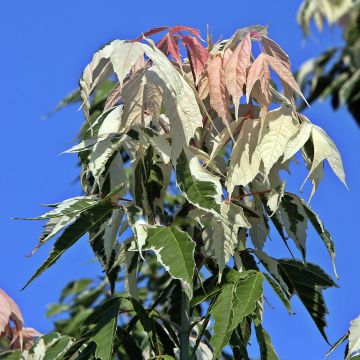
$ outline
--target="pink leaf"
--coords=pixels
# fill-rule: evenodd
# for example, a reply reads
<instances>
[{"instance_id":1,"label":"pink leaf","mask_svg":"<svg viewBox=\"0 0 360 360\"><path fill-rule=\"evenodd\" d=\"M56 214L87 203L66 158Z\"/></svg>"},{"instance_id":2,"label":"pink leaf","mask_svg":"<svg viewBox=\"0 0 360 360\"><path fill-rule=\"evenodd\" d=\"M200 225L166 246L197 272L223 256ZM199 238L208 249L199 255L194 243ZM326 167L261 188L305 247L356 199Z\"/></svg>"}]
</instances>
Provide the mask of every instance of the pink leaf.
<instances>
[{"instance_id":1,"label":"pink leaf","mask_svg":"<svg viewBox=\"0 0 360 360\"><path fill-rule=\"evenodd\" d=\"M288 85L303 98L306 103L306 100L303 95L298 84L294 78L290 70L286 64L282 61L274 57L270 56L266 54L262 54L265 60L278 75L284 83Z\"/></svg>"},{"instance_id":2,"label":"pink leaf","mask_svg":"<svg viewBox=\"0 0 360 360\"><path fill-rule=\"evenodd\" d=\"M271 39L267 37L263 34L261 39L265 53L281 61L290 69L291 65L289 57L281 48L278 44Z\"/></svg>"},{"instance_id":3,"label":"pink leaf","mask_svg":"<svg viewBox=\"0 0 360 360\"><path fill-rule=\"evenodd\" d=\"M204 69L206 61L207 61L208 57L208 53L206 49L201 43L199 40L194 37L190 36L184 36L182 39L183 44L185 45L188 51L190 59L192 64L196 79L196 82L198 82L199 77L202 73Z\"/></svg>"},{"instance_id":4,"label":"pink leaf","mask_svg":"<svg viewBox=\"0 0 360 360\"><path fill-rule=\"evenodd\" d=\"M180 32L182 31L186 31L198 37L199 38L201 38L201 34L199 30L191 27L186 26L182 26L178 25L177 26L171 27L169 30L170 33Z\"/></svg>"},{"instance_id":5,"label":"pink leaf","mask_svg":"<svg viewBox=\"0 0 360 360\"><path fill-rule=\"evenodd\" d=\"M6 327L10 320L13 320L18 328L21 329L23 325L23 318L20 310L18 306L13 299L8 296L1 288L0 291L0 334L4 331Z\"/></svg>"},{"instance_id":6,"label":"pink leaf","mask_svg":"<svg viewBox=\"0 0 360 360\"><path fill-rule=\"evenodd\" d=\"M261 92L264 97L264 104L260 104L266 106L270 104L270 93L269 89L270 79L270 71L269 66L265 58L266 54L261 53L255 60L252 64L249 71L247 78L246 85L246 94L247 102L249 102L250 95L254 85L258 80L260 84L260 88Z\"/></svg>"},{"instance_id":7,"label":"pink leaf","mask_svg":"<svg viewBox=\"0 0 360 360\"><path fill-rule=\"evenodd\" d=\"M238 45L228 60L225 66L225 84L227 88L230 95L232 96L236 111L235 112L237 118L238 110L239 100L243 93L243 88L246 82L246 75L247 69L250 64L251 47L251 43L250 34L248 33Z\"/></svg>"},{"instance_id":8,"label":"pink leaf","mask_svg":"<svg viewBox=\"0 0 360 360\"><path fill-rule=\"evenodd\" d=\"M121 89L120 84L117 84L109 94L105 102L104 108L104 112L108 110L114 106L120 99Z\"/></svg>"},{"instance_id":9,"label":"pink leaf","mask_svg":"<svg viewBox=\"0 0 360 360\"><path fill-rule=\"evenodd\" d=\"M223 61L222 57L218 54L210 63L207 68L208 79L210 99L210 103L211 105L221 118L224 124L228 124L230 116L228 105L229 101L229 96L225 86L224 70L223 65Z\"/></svg>"},{"instance_id":10,"label":"pink leaf","mask_svg":"<svg viewBox=\"0 0 360 360\"><path fill-rule=\"evenodd\" d=\"M169 55L169 54L179 63L181 62L179 49L178 45L178 41L179 37L174 36L169 33L168 33L161 39L157 45L157 46L164 54Z\"/></svg>"},{"instance_id":11,"label":"pink leaf","mask_svg":"<svg viewBox=\"0 0 360 360\"><path fill-rule=\"evenodd\" d=\"M136 39L133 41L140 41L144 37L148 37L155 34L163 31L169 28L168 26L164 26L162 27L158 27L152 28L145 32L140 36Z\"/></svg>"},{"instance_id":12,"label":"pink leaf","mask_svg":"<svg viewBox=\"0 0 360 360\"><path fill-rule=\"evenodd\" d=\"M23 349L27 350L31 348L33 345L36 338L41 336L44 334L39 333L36 329L28 327L24 327L19 331L14 334L11 341L11 349Z\"/></svg>"}]
</instances>

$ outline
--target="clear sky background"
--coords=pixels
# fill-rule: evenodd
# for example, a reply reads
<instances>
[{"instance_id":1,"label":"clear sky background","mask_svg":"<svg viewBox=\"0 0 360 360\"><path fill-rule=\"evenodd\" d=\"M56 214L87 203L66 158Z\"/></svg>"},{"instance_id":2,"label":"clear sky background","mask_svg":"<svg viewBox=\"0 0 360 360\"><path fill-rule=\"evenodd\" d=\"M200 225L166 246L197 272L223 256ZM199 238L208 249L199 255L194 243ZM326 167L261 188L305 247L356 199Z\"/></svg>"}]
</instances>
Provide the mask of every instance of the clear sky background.
<instances>
[{"instance_id":1,"label":"clear sky background","mask_svg":"<svg viewBox=\"0 0 360 360\"><path fill-rule=\"evenodd\" d=\"M291 56L294 71L304 61L325 49L341 42L339 31L328 28L321 34L314 30L312 38L304 40L294 17L301 1L278 0L228 1L185 0L181 2L159 1L72 0L52 1L47 0L19 1L2 1L0 16L1 44L1 120L3 125L1 167L1 205L0 286L20 304L27 325L44 332L51 330L51 321L45 318L46 305L57 300L61 289L69 281L75 278L100 274L100 268L93 260L86 239L82 239L51 268L24 291L18 291L47 256L51 245L44 246L32 259L24 257L36 244L42 223L13 221L10 217L35 216L44 211L39 204L60 201L80 194L80 187L77 181L76 156L58 154L71 146L82 122L82 115L73 107L68 108L47 120L41 120L41 116L51 110L58 101L77 86L78 78L94 52L103 44L116 38L133 38L150 27L165 25L189 25L205 31L208 23L216 38L222 35L226 39L238 28L254 24L270 25L270 34ZM327 166L324 179L311 205L321 216L334 239L337 249L337 265L340 276L339 289L326 290L325 295L330 313L328 317L328 337L332 343L345 333L350 320L360 313L358 280L359 274L358 258L359 250L358 213L360 169L358 160L360 131L345 109L334 113L326 102L314 104L306 113L314 123L323 127L334 140L343 156L350 192L345 189ZM281 359L290 360L305 359L312 360L323 359L329 347L322 338L309 316L298 301L292 301L296 315L290 317L280 303L270 295L273 310L265 306L265 324ZM311 231L308 243L309 259L320 264L332 275L331 264L320 240ZM300 177L290 185L297 191L306 173L301 166L291 170ZM271 255L280 257L287 254L275 245ZM340 350L330 359L341 359L343 354Z\"/></svg>"}]
</instances>

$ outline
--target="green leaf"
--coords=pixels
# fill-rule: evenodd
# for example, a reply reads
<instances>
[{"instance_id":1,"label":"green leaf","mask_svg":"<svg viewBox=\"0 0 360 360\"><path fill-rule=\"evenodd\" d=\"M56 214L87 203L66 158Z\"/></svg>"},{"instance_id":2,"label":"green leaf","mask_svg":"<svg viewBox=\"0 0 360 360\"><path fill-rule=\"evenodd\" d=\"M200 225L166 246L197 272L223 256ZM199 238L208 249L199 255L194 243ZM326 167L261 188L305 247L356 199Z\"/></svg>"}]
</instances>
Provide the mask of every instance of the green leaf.
<instances>
[{"instance_id":1,"label":"green leaf","mask_svg":"<svg viewBox=\"0 0 360 360\"><path fill-rule=\"evenodd\" d=\"M232 272L230 276L228 276L221 292L211 312L214 322L213 329L214 333L211 339L211 343L214 348L214 357L219 356L222 350L228 343L232 332L245 317L254 311L258 300L262 297L262 278L261 273L251 271L244 273L240 273ZM249 275L248 276L244 278L245 275Z\"/></svg>"},{"instance_id":2,"label":"green leaf","mask_svg":"<svg viewBox=\"0 0 360 360\"><path fill-rule=\"evenodd\" d=\"M29 352L29 356L30 358L46 360L62 360L65 353L70 347L74 341L71 337L67 336L62 336L58 333L52 332L41 337L37 340L35 344Z\"/></svg>"},{"instance_id":3,"label":"green leaf","mask_svg":"<svg viewBox=\"0 0 360 360\"><path fill-rule=\"evenodd\" d=\"M321 268L316 265L309 263L304 264L295 260L290 260L278 259L278 268L284 280L287 284L292 295L296 293L307 310L326 341L328 342L324 329L327 324L325 317L328 312L323 296L322 290L330 287L334 287L338 286L334 282Z\"/></svg>"},{"instance_id":4,"label":"green leaf","mask_svg":"<svg viewBox=\"0 0 360 360\"><path fill-rule=\"evenodd\" d=\"M282 289L268 274L264 273L263 274L265 278L278 296L281 301L284 305L288 311L290 315L293 314L291 308L290 302L286 295Z\"/></svg>"},{"instance_id":5,"label":"green leaf","mask_svg":"<svg viewBox=\"0 0 360 360\"><path fill-rule=\"evenodd\" d=\"M309 220L324 243L329 253L333 265L333 269L336 277L338 278L338 277L335 264L335 255L336 257L335 247L332 239L330 234L326 229L322 221L319 217L304 200L301 200L304 210Z\"/></svg>"},{"instance_id":6,"label":"green leaf","mask_svg":"<svg viewBox=\"0 0 360 360\"><path fill-rule=\"evenodd\" d=\"M177 161L176 170L176 179L179 187L188 201L202 209L220 214L221 209L220 208L222 191L219 179L210 173L202 167L197 157L185 148L181 153Z\"/></svg>"},{"instance_id":7,"label":"green leaf","mask_svg":"<svg viewBox=\"0 0 360 360\"><path fill-rule=\"evenodd\" d=\"M186 287L185 291L191 300L193 291L192 289L194 270L195 266L194 259L194 254L195 244L188 234L182 231L177 226L171 226L167 227L161 226L145 226L137 225L138 228L141 227L146 231L136 232L143 238L139 241L144 244L144 250L153 250L156 254L158 260L166 269L173 278L182 280Z\"/></svg>"},{"instance_id":8,"label":"green leaf","mask_svg":"<svg viewBox=\"0 0 360 360\"><path fill-rule=\"evenodd\" d=\"M79 218L72 224L67 227L62 234L56 241L48 258L25 285L23 289L27 287L33 280L39 276L59 259L63 253L73 245L87 232L95 225L107 217L114 207L111 203L101 202L92 208L83 212Z\"/></svg>"},{"instance_id":9,"label":"green leaf","mask_svg":"<svg viewBox=\"0 0 360 360\"><path fill-rule=\"evenodd\" d=\"M113 344L117 323L118 313L122 298L118 297L117 298L113 298L106 301L97 308L85 321L83 325L83 328L80 339L74 343L65 355L65 360L70 359L73 354L84 344L87 343L87 348L93 346L92 343L95 343L94 355L96 359L109 360L112 358Z\"/></svg>"},{"instance_id":10,"label":"green leaf","mask_svg":"<svg viewBox=\"0 0 360 360\"><path fill-rule=\"evenodd\" d=\"M270 336L269 335L262 326L260 323L259 325L255 326L255 329L256 335L260 350L261 360L277 360L279 359L271 342Z\"/></svg>"}]
</instances>

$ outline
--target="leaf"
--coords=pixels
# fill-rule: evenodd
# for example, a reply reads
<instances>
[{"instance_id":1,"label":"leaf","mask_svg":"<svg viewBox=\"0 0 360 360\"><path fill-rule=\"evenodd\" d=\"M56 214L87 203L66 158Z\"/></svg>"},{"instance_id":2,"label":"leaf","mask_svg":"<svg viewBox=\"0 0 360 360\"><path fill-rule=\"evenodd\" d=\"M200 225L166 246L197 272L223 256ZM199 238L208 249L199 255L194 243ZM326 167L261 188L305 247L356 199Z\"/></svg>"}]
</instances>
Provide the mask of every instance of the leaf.
<instances>
[{"instance_id":1,"label":"leaf","mask_svg":"<svg viewBox=\"0 0 360 360\"><path fill-rule=\"evenodd\" d=\"M268 64L265 57L266 54L261 53L255 60L251 65L248 74L246 84L246 99L248 104L249 102L251 92L256 82L259 81L261 92L264 97L265 103L261 105L267 106L270 102L270 93L269 89L270 81L270 72Z\"/></svg>"},{"instance_id":2,"label":"leaf","mask_svg":"<svg viewBox=\"0 0 360 360\"><path fill-rule=\"evenodd\" d=\"M93 150L89 157L89 168L99 185L101 184L101 175L105 172L107 163L111 158L120 148L128 138L125 134L121 137L115 141L108 139L97 144L96 145Z\"/></svg>"},{"instance_id":3,"label":"leaf","mask_svg":"<svg viewBox=\"0 0 360 360\"><path fill-rule=\"evenodd\" d=\"M179 25L178 25L171 27L169 30L169 32L173 33L176 32L186 31L190 33L199 38L201 37L200 31L197 29L192 27Z\"/></svg>"},{"instance_id":4,"label":"leaf","mask_svg":"<svg viewBox=\"0 0 360 360\"><path fill-rule=\"evenodd\" d=\"M52 111L45 116L45 119L69 105L74 104L81 101L80 92L78 88L69 93L66 97L61 100Z\"/></svg>"},{"instance_id":5,"label":"leaf","mask_svg":"<svg viewBox=\"0 0 360 360\"><path fill-rule=\"evenodd\" d=\"M185 147L177 161L176 170L176 180L178 186L188 201L202 209L215 213L220 213L221 209L220 209L222 190L219 179L202 167L196 156L187 149Z\"/></svg>"},{"instance_id":6,"label":"leaf","mask_svg":"<svg viewBox=\"0 0 360 360\"><path fill-rule=\"evenodd\" d=\"M356 70L351 76L348 80L343 83L341 87L339 92L339 96L341 104L345 104L351 102L349 100L351 96L355 91L356 94L356 87L360 82L360 70Z\"/></svg>"},{"instance_id":7,"label":"leaf","mask_svg":"<svg viewBox=\"0 0 360 360\"><path fill-rule=\"evenodd\" d=\"M166 55L170 55L175 59L177 63L181 63L180 52L179 53L178 40L178 36L174 36L169 33L168 33L157 43L157 47Z\"/></svg>"},{"instance_id":8,"label":"leaf","mask_svg":"<svg viewBox=\"0 0 360 360\"><path fill-rule=\"evenodd\" d=\"M259 325L255 326L255 331L260 350L261 360L278 360L279 358L271 342L270 336L262 326L260 323Z\"/></svg>"},{"instance_id":9,"label":"leaf","mask_svg":"<svg viewBox=\"0 0 360 360\"><path fill-rule=\"evenodd\" d=\"M275 259L267 255L264 251L257 249L254 252L256 256L260 261L265 268L276 282L280 285L281 289L284 291L286 296L290 296L289 288L287 284L284 280L279 270L278 265L278 261Z\"/></svg>"},{"instance_id":10,"label":"leaf","mask_svg":"<svg viewBox=\"0 0 360 360\"><path fill-rule=\"evenodd\" d=\"M282 159L282 163L286 162L287 160L291 158L303 147L310 137L312 126L310 123L306 122L302 122L299 131L296 133L294 135L288 142L285 149Z\"/></svg>"},{"instance_id":11,"label":"leaf","mask_svg":"<svg viewBox=\"0 0 360 360\"><path fill-rule=\"evenodd\" d=\"M196 84L198 84L199 79L204 70L206 62L208 58L208 54L207 49L203 46L199 40L194 37L190 36L183 36L182 39L182 43L186 46L188 53L195 75L196 80Z\"/></svg>"},{"instance_id":12,"label":"leaf","mask_svg":"<svg viewBox=\"0 0 360 360\"><path fill-rule=\"evenodd\" d=\"M326 306L323 296L322 290L331 287L337 287L334 282L321 268L316 265L309 263L305 265L300 262L293 260L288 260L280 259L278 262L278 267L292 294L296 293L303 304L309 313L325 340L328 342L324 329L327 324L325 317L328 312Z\"/></svg>"},{"instance_id":13,"label":"leaf","mask_svg":"<svg viewBox=\"0 0 360 360\"><path fill-rule=\"evenodd\" d=\"M322 240L327 249L329 254L332 261L334 272L336 277L338 277L335 265L335 256L336 256L334 244L330 234L325 227L322 221L316 213L312 209L309 204L299 197L294 194L290 193L286 193L286 197L289 199L294 199L293 202L300 203L303 208L304 213L313 226L316 231Z\"/></svg>"},{"instance_id":14,"label":"leaf","mask_svg":"<svg viewBox=\"0 0 360 360\"><path fill-rule=\"evenodd\" d=\"M83 328L80 339L75 342L70 348L65 355L64 360L68 360L83 344L87 343L87 347L93 354L96 359L109 360L112 358L113 345L116 328L119 309L122 299L123 298L117 297L108 300L101 304L85 321L83 325ZM93 351L92 343L95 343L95 350Z\"/></svg>"},{"instance_id":15,"label":"leaf","mask_svg":"<svg viewBox=\"0 0 360 360\"><path fill-rule=\"evenodd\" d=\"M211 314L214 320L214 324L213 329L214 333L211 339L211 343L214 348L214 358L218 357L223 349L228 343L232 332L245 317L254 311L257 301L262 297L262 277L260 273L250 271L246 273L231 273L235 279L232 283L224 283L223 288L214 306L211 311Z\"/></svg>"},{"instance_id":16,"label":"leaf","mask_svg":"<svg viewBox=\"0 0 360 360\"><path fill-rule=\"evenodd\" d=\"M290 61L289 57L281 48L276 42L269 38L265 35L262 35L261 38L262 44L266 53L270 56L271 56L280 61L290 69L291 64Z\"/></svg>"},{"instance_id":17,"label":"leaf","mask_svg":"<svg viewBox=\"0 0 360 360\"><path fill-rule=\"evenodd\" d=\"M18 306L15 302L5 291L0 288L0 336L4 331L10 321L11 320L15 322L18 330L22 329L24 321L20 310Z\"/></svg>"},{"instance_id":18,"label":"leaf","mask_svg":"<svg viewBox=\"0 0 360 360\"><path fill-rule=\"evenodd\" d=\"M91 62L86 66L79 82L80 86L80 94L83 101L83 107L85 115L89 122L90 116L89 112L90 108L90 104L89 99L91 93L98 84L109 76L112 69L110 65L110 56L117 48L121 48L124 44L124 40L115 40L105 46L93 55Z\"/></svg>"},{"instance_id":19,"label":"leaf","mask_svg":"<svg viewBox=\"0 0 360 360\"><path fill-rule=\"evenodd\" d=\"M145 136L150 145L152 146L154 150L160 157L164 164L169 164L170 162L171 150L171 146L168 141L164 136L160 136L155 133L149 134L151 133L144 133Z\"/></svg>"},{"instance_id":20,"label":"leaf","mask_svg":"<svg viewBox=\"0 0 360 360\"><path fill-rule=\"evenodd\" d=\"M347 187L343 165L340 155L336 146L324 130L319 127L313 124L312 126L311 136L314 148L314 154L310 171L306 178L304 182L310 177L312 176L317 167L323 160L327 160L330 166L334 172L345 186Z\"/></svg>"},{"instance_id":21,"label":"leaf","mask_svg":"<svg viewBox=\"0 0 360 360\"><path fill-rule=\"evenodd\" d=\"M279 210L278 211L280 215L281 221L285 229L287 234L293 239L297 247L305 260L306 256L306 250L307 228L307 217L302 205L301 200L297 197L293 197L285 194L282 199Z\"/></svg>"},{"instance_id":22,"label":"leaf","mask_svg":"<svg viewBox=\"0 0 360 360\"><path fill-rule=\"evenodd\" d=\"M258 141L260 126L260 122L255 120L247 119L249 120L243 120L241 131L234 145L231 156L226 181L227 192L231 195L235 186L239 185L246 186L257 176L260 170L260 164L261 160L258 145Z\"/></svg>"},{"instance_id":23,"label":"leaf","mask_svg":"<svg viewBox=\"0 0 360 360\"><path fill-rule=\"evenodd\" d=\"M360 352L360 316L358 316L358 317L350 322L349 335L348 355L346 359L351 358L355 356L359 356Z\"/></svg>"},{"instance_id":24,"label":"leaf","mask_svg":"<svg viewBox=\"0 0 360 360\"><path fill-rule=\"evenodd\" d=\"M222 202L221 211L222 218L215 219L211 222L214 228L212 235L212 240L210 248L214 251L215 258L219 267L219 276L218 281L221 282L222 273L231 256L233 256L234 252L239 244L238 234L240 228L250 228L251 226L246 217L241 207L231 202Z\"/></svg>"},{"instance_id":25,"label":"leaf","mask_svg":"<svg viewBox=\"0 0 360 360\"><path fill-rule=\"evenodd\" d=\"M180 154L183 146L188 144L193 137L197 128L202 126L202 117L193 90L180 75L165 56L150 42L152 48L144 43L145 52L156 66L147 71L147 78L149 82L161 86L164 92L164 97L163 102L165 109L165 114L170 118L170 133L172 141L172 153L171 158L174 163Z\"/></svg>"},{"instance_id":26,"label":"leaf","mask_svg":"<svg viewBox=\"0 0 360 360\"><path fill-rule=\"evenodd\" d=\"M56 332L52 332L39 338L29 352L29 360L33 359L52 360L58 360L62 359L64 354L69 348L73 342L72 338L68 336L63 336Z\"/></svg>"},{"instance_id":27,"label":"leaf","mask_svg":"<svg viewBox=\"0 0 360 360\"><path fill-rule=\"evenodd\" d=\"M165 268L173 278L181 280L186 286L185 290L190 299L192 298L192 289L194 270L195 266L194 259L194 254L195 244L188 234L182 231L177 226L170 226L166 227L162 226L143 226L145 233L140 234L147 237L139 241L144 243L144 250L154 250L158 260ZM142 225L136 225L139 227Z\"/></svg>"},{"instance_id":28,"label":"leaf","mask_svg":"<svg viewBox=\"0 0 360 360\"><path fill-rule=\"evenodd\" d=\"M23 289L29 285L32 281L43 273L47 269L55 263L68 248L75 244L78 239L79 239L94 226L105 218L114 207L111 203L101 203L88 210L84 211L78 219L72 224L68 226L56 241L52 249L48 258L35 273L28 282L24 285Z\"/></svg>"},{"instance_id":29,"label":"leaf","mask_svg":"<svg viewBox=\"0 0 360 360\"><path fill-rule=\"evenodd\" d=\"M250 64L251 48L251 43L250 34L248 33L242 40L238 45L226 63L224 72L225 84L228 91L232 98L235 108L235 118L237 119L238 115L239 101L240 98L243 94L243 88L246 83L246 73L247 69Z\"/></svg>"},{"instance_id":30,"label":"leaf","mask_svg":"<svg viewBox=\"0 0 360 360\"><path fill-rule=\"evenodd\" d=\"M229 102L229 96L225 84L224 64L224 60L219 54L214 58L212 59L207 68L208 82L209 86L210 104L220 117L223 123L227 125L230 121Z\"/></svg>"},{"instance_id":31,"label":"leaf","mask_svg":"<svg viewBox=\"0 0 360 360\"><path fill-rule=\"evenodd\" d=\"M264 59L278 75L284 83L290 86L295 92L301 96L305 103L307 103L307 102L301 91L299 86L293 76L289 68L289 65L278 59L267 54L261 53L264 57Z\"/></svg>"},{"instance_id":32,"label":"leaf","mask_svg":"<svg viewBox=\"0 0 360 360\"><path fill-rule=\"evenodd\" d=\"M278 209L281 203L282 199L284 195L285 186L286 182L284 180L280 185L276 186L272 189L268 195L267 200L267 205L269 209L270 209L272 213L270 216L275 213Z\"/></svg>"},{"instance_id":33,"label":"leaf","mask_svg":"<svg viewBox=\"0 0 360 360\"><path fill-rule=\"evenodd\" d=\"M284 305L288 311L291 316L293 314L291 308L290 302L287 296L282 289L278 284L278 283L273 280L268 274L264 273L263 274L265 278L278 296L280 300Z\"/></svg>"},{"instance_id":34,"label":"leaf","mask_svg":"<svg viewBox=\"0 0 360 360\"><path fill-rule=\"evenodd\" d=\"M125 84L121 94L121 96L124 103L123 112L121 118L121 131L126 132L135 125L145 125L144 114L144 102L146 79L145 75L145 71L139 71Z\"/></svg>"},{"instance_id":35,"label":"leaf","mask_svg":"<svg viewBox=\"0 0 360 360\"><path fill-rule=\"evenodd\" d=\"M292 115L292 110L287 108L278 108L267 113L264 120L264 134L259 145L260 155L264 165L266 175L268 174L273 166L284 153L288 142L297 131L297 125Z\"/></svg>"},{"instance_id":36,"label":"leaf","mask_svg":"<svg viewBox=\"0 0 360 360\"><path fill-rule=\"evenodd\" d=\"M121 93L121 88L119 84L118 83L108 95L106 99L106 101L104 105L104 109L103 112L105 112L109 110L115 106L119 101L121 97L120 95Z\"/></svg>"},{"instance_id":37,"label":"leaf","mask_svg":"<svg viewBox=\"0 0 360 360\"><path fill-rule=\"evenodd\" d=\"M133 66L137 61L139 57L144 57L144 50L142 44L135 42L125 42L119 46L115 47L110 57L110 60L112 64L114 72L117 76L121 89L125 78L127 76Z\"/></svg>"}]
</instances>

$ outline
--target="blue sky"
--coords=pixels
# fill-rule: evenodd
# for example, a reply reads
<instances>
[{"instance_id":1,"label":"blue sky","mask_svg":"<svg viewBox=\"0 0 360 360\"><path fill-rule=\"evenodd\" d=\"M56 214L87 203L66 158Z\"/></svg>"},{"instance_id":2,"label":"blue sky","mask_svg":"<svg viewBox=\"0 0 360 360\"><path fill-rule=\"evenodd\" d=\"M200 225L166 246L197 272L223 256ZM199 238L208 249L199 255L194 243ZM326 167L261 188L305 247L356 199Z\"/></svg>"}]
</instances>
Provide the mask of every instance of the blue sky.
<instances>
[{"instance_id":1,"label":"blue sky","mask_svg":"<svg viewBox=\"0 0 360 360\"><path fill-rule=\"evenodd\" d=\"M34 216L42 212L41 203L55 202L80 194L79 185L74 181L78 175L75 156L58 154L72 145L82 120L81 114L73 106L46 120L41 120L41 116L51 110L58 101L75 87L82 70L98 47L114 38L133 38L150 27L165 25L189 25L205 31L208 23L215 37L228 38L237 28L255 24L270 25L270 34L291 56L294 71L305 60L340 41L339 32L327 29L322 35L314 31L314 36L304 41L295 19L299 1L280 0L228 1L217 2L186 0L178 3L161 0L131 2L108 0L14 1L3 2L0 17L1 39L2 120L4 132L2 138L2 172L1 176L2 200L0 264L1 268L0 286L16 299L21 307L27 324L43 332L50 330L51 322L44 317L46 305L57 300L61 288L69 281L75 278L100 274L100 268L93 260L85 238L78 242L58 263L39 278L23 292L18 291L46 257L51 244L47 245L31 258L24 257L35 245L41 229L41 222L22 222L10 220L11 217ZM359 249L357 230L360 168L356 159L359 153L359 131L347 112L343 110L334 113L327 102L314 104L306 113L312 121L326 129L338 146L344 161L350 192L346 190L327 167L325 172L326 176L312 202L312 206L321 216L334 239L337 249L337 265L340 276L340 289L331 289L325 292L329 310L327 334L332 343L346 331L349 321L358 315L360 290L356 283L359 272L357 264ZM292 301L296 315L290 317L280 303L269 295L274 309L266 308L265 324L281 359L323 359L328 346L298 301ZM319 239L311 232L308 241L309 259L320 264L331 274L331 264ZM300 177L290 185L297 190L305 175L304 169L293 167L292 171ZM271 253L274 257L286 255L281 248L276 254L276 243ZM330 357L334 359L342 359L342 350Z\"/></svg>"}]
</instances>

